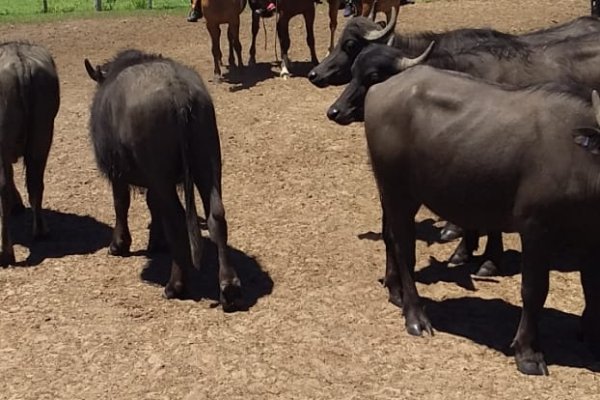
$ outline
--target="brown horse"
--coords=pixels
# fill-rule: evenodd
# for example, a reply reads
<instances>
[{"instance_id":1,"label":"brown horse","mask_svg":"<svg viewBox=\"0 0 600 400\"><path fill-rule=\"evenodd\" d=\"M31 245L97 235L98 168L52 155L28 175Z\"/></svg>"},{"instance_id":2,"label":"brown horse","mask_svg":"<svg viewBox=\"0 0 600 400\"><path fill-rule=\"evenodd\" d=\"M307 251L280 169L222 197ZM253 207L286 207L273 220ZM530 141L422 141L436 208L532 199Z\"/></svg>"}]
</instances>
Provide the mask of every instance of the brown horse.
<instances>
[{"instance_id":1,"label":"brown horse","mask_svg":"<svg viewBox=\"0 0 600 400\"><path fill-rule=\"evenodd\" d=\"M242 47L239 38L240 14L246 6L247 0L201 0L201 9L206 21L206 26L211 38L212 44L212 53L214 61L214 68L215 82L219 82L221 78L222 55L220 45L221 24L228 24L229 60L229 67L236 67L234 55L234 49L237 56L237 67L243 67L242 54Z\"/></svg>"}]
</instances>

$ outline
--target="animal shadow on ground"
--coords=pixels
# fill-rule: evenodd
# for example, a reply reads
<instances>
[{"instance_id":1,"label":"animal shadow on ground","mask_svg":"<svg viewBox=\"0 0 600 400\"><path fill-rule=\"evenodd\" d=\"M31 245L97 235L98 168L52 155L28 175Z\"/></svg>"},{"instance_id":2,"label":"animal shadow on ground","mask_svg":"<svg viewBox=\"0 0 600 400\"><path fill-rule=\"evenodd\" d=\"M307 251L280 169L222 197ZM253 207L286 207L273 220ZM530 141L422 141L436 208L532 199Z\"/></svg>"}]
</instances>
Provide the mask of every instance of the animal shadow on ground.
<instances>
[{"instance_id":1,"label":"animal shadow on ground","mask_svg":"<svg viewBox=\"0 0 600 400\"><path fill-rule=\"evenodd\" d=\"M248 65L241 69L232 69L223 74L223 81L232 85L228 91L235 92L251 88L264 81L275 78L279 80L279 72L275 72L274 68L278 68L280 64L276 62L270 62L266 63L257 63L253 65ZM291 62L290 71L292 78L305 78L314 66L310 61L303 62Z\"/></svg>"},{"instance_id":2,"label":"animal shadow on ground","mask_svg":"<svg viewBox=\"0 0 600 400\"><path fill-rule=\"evenodd\" d=\"M253 65L248 65L242 68L238 68L230 69L223 74L223 82L228 83L232 85L229 89L230 92L235 92L251 88L264 81L275 78L279 75L272 69L278 65L275 63L257 63Z\"/></svg>"},{"instance_id":3,"label":"animal shadow on ground","mask_svg":"<svg viewBox=\"0 0 600 400\"><path fill-rule=\"evenodd\" d=\"M464 297L439 301L423 299L426 310L434 328L439 331L466 338L500 352L508 356L513 354L510 344L516 332L521 312L521 308L499 299L484 299L473 297ZM549 308L545 308L541 314L539 329L540 335L540 342L548 364L587 369L594 372L600 372L600 361L594 359L586 344L581 338L580 317L576 315Z\"/></svg>"},{"instance_id":4,"label":"animal shadow on ground","mask_svg":"<svg viewBox=\"0 0 600 400\"><path fill-rule=\"evenodd\" d=\"M50 231L48 236L40 240L32 240L32 215L31 210L27 209L22 214L12 217L10 221L10 231L13 242L29 248L30 254L25 262L16 264L23 266L33 266L38 265L47 258L59 258L70 255L85 254L93 253L109 245L112 231L111 227L89 216L84 216L47 209L42 211Z\"/></svg>"},{"instance_id":5,"label":"animal shadow on ground","mask_svg":"<svg viewBox=\"0 0 600 400\"><path fill-rule=\"evenodd\" d=\"M436 221L432 218L428 218L418 222L416 222L416 235L417 239L425 242L429 245L436 243L443 243L440 239L440 234L441 228L435 226ZM370 240L374 241L378 240L382 240L382 234L370 231L356 235L358 239L363 240Z\"/></svg>"},{"instance_id":6,"label":"animal shadow on ground","mask_svg":"<svg viewBox=\"0 0 600 400\"><path fill-rule=\"evenodd\" d=\"M481 256L475 256L471 262L455 266L449 266L447 261L443 262L438 260L430 255L429 260L430 264L422 268L416 272L416 280L421 283L426 284L434 284L438 282L443 282L454 283L463 288L470 291L475 291L473 279L481 281L498 282L494 277L476 277L472 276L476 271L483 260ZM503 255L498 276L512 276L520 273L521 253L514 250L506 250Z\"/></svg>"},{"instance_id":7,"label":"animal shadow on ground","mask_svg":"<svg viewBox=\"0 0 600 400\"><path fill-rule=\"evenodd\" d=\"M264 271L256 259L238 250L228 246L228 253L231 263L236 270L241 281L243 298L240 306L236 311L246 311L257 303L259 298L271 294L273 289L274 283L268 273ZM190 283L187 289L187 298L196 301L207 299L219 302L218 262L216 245L211 241L203 237L202 269L198 270L193 269L190 274ZM169 279L171 267L171 258L169 254L153 254L148 263L141 273L142 280L165 287Z\"/></svg>"}]
</instances>

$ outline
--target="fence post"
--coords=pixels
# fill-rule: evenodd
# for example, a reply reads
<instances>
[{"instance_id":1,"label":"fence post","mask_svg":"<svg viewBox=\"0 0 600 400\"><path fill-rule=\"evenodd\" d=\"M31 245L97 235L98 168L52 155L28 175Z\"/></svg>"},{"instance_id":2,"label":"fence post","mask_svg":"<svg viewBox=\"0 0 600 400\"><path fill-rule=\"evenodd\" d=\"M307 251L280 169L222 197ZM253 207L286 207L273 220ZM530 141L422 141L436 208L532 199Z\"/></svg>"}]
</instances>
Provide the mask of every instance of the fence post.
<instances>
[{"instance_id":1,"label":"fence post","mask_svg":"<svg viewBox=\"0 0 600 400\"><path fill-rule=\"evenodd\" d=\"M48 11L48 7L47 0L43 0L43 13L47 13Z\"/></svg>"},{"instance_id":2,"label":"fence post","mask_svg":"<svg viewBox=\"0 0 600 400\"><path fill-rule=\"evenodd\" d=\"M148 3L148 9L152 9L152 0L148 0L147 5Z\"/></svg>"},{"instance_id":3,"label":"fence post","mask_svg":"<svg viewBox=\"0 0 600 400\"><path fill-rule=\"evenodd\" d=\"M98 11L102 11L102 4L101 0L94 0L95 6L95 10Z\"/></svg>"}]
</instances>

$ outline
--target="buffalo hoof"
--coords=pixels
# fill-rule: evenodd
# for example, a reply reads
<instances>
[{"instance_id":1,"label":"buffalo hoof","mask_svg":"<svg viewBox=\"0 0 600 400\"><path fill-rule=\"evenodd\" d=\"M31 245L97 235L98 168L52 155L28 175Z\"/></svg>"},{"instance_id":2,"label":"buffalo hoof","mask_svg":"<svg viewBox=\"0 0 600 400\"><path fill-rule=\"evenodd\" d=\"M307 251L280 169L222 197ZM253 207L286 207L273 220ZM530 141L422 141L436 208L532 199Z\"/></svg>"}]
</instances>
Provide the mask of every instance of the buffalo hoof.
<instances>
[{"instance_id":1,"label":"buffalo hoof","mask_svg":"<svg viewBox=\"0 0 600 400\"><path fill-rule=\"evenodd\" d=\"M4 252L0 253L0 266L5 267L9 266L10 265L14 265L16 262L14 252L10 251L12 252Z\"/></svg>"},{"instance_id":2,"label":"buffalo hoof","mask_svg":"<svg viewBox=\"0 0 600 400\"><path fill-rule=\"evenodd\" d=\"M255 57L250 57L248 61L248 66L254 66L256 65L256 61Z\"/></svg>"},{"instance_id":3,"label":"buffalo hoof","mask_svg":"<svg viewBox=\"0 0 600 400\"><path fill-rule=\"evenodd\" d=\"M449 258L448 263L454 265L460 265L465 264L469 262L471 258L469 255L458 251L458 248L457 251Z\"/></svg>"},{"instance_id":4,"label":"buffalo hoof","mask_svg":"<svg viewBox=\"0 0 600 400\"><path fill-rule=\"evenodd\" d=\"M184 286L182 282L173 283L169 282L168 282L164 289L163 296L166 299L183 299L184 297Z\"/></svg>"},{"instance_id":5,"label":"buffalo hoof","mask_svg":"<svg viewBox=\"0 0 600 400\"><path fill-rule=\"evenodd\" d=\"M109 254L115 256L119 256L124 257L129 255L130 253L129 245L127 245L123 243L117 243L113 241L110 245L108 251Z\"/></svg>"},{"instance_id":6,"label":"buffalo hoof","mask_svg":"<svg viewBox=\"0 0 600 400\"><path fill-rule=\"evenodd\" d=\"M461 237L462 237L463 233L462 229L455 225L448 223L440 232L440 240L443 242L447 242L452 241Z\"/></svg>"},{"instance_id":7,"label":"buffalo hoof","mask_svg":"<svg viewBox=\"0 0 600 400\"><path fill-rule=\"evenodd\" d=\"M486 261L480 266L475 275L479 277L486 277L497 276L499 273L498 269L494 263L492 261L488 260L489 261Z\"/></svg>"},{"instance_id":8,"label":"buffalo hoof","mask_svg":"<svg viewBox=\"0 0 600 400\"><path fill-rule=\"evenodd\" d=\"M517 367L520 372L527 375L541 375L545 376L549 375L546 363L545 362L542 353L539 352L535 353L531 352L520 356L519 355L515 355Z\"/></svg>"},{"instance_id":9,"label":"buffalo hoof","mask_svg":"<svg viewBox=\"0 0 600 400\"><path fill-rule=\"evenodd\" d=\"M427 332L431 336L435 335L431 324L429 320L422 311L417 317L406 321L406 329L409 334L415 336L422 336L423 332Z\"/></svg>"},{"instance_id":10,"label":"buffalo hoof","mask_svg":"<svg viewBox=\"0 0 600 400\"><path fill-rule=\"evenodd\" d=\"M241 284L239 279L234 279L233 282L221 284L220 303L222 307L224 312L233 312L241 308L242 295Z\"/></svg>"}]
</instances>

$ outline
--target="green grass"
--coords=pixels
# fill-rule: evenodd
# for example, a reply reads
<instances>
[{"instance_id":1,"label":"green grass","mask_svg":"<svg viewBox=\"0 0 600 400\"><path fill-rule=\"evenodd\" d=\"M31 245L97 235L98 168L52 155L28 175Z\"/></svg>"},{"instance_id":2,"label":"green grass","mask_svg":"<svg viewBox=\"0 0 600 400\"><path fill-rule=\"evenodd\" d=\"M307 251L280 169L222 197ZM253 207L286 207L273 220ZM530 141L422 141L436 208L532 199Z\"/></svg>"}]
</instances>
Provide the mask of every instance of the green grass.
<instances>
[{"instance_id":1,"label":"green grass","mask_svg":"<svg viewBox=\"0 0 600 400\"><path fill-rule=\"evenodd\" d=\"M42 0L0 0L0 22L4 21L6 17L11 17L20 20L27 16L36 19L36 16L44 15L43 10ZM82 15L80 14L94 13L94 0L47 0L48 8L48 14L53 15L75 14ZM103 10L110 11L127 11L145 9L147 4L147 0L102 0L102 4ZM153 0L153 10L162 10L179 9L185 7L189 7L189 0Z\"/></svg>"}]
</instances>

